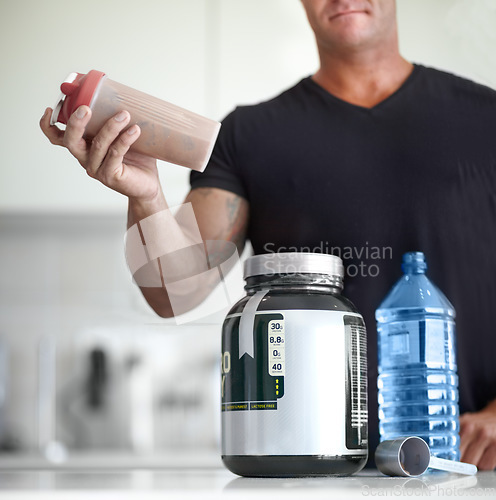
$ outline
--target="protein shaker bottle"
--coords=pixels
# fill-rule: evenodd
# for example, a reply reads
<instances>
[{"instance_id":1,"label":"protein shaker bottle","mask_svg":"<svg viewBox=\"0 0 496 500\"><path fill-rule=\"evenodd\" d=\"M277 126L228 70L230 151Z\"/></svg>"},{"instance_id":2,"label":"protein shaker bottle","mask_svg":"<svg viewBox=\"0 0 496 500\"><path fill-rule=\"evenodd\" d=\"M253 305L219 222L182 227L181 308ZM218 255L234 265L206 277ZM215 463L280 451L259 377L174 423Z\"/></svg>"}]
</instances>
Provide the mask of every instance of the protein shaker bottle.
<instances>
[{"instance_id":1,"label":"protein shaker bottle","mask_svg":"<svg viewBox=\"0 0 496 500\"><path fill-rule=\"evenodd\" d=\"M315 476L324 475L347 475L359 471L366 463L368 451L367 428L367 376L366 333L363 319L351 302L341 295L344 271L341 259L333 255L305 253L278 253L252 256L245 262L246 296L233 306L224 322L222 340L222 459L227 468L239 475L261 477Z\"/></svg>"},{"instance_id":2,"label":"protein shaker bottle","mask_svg":"<svg viewBox=\"0 0 496 500\"><path fill-rule=\"evenodd\" d=\"M131 114L130 126L137 123L141 129L141 135L132 146L131 150L162 160L200 171L204 170L210 156L220 128L220 123L121 84L109 79L103 72L92 70L85 74L71 73L61 85L62 93L54 109L51 121L52 125L58 122L66 125L72 113L81 105L88 105L92 111L92 117L86 128L85 138L92 139L107 120L123 109Z\"/></svg>"}]
</instances>

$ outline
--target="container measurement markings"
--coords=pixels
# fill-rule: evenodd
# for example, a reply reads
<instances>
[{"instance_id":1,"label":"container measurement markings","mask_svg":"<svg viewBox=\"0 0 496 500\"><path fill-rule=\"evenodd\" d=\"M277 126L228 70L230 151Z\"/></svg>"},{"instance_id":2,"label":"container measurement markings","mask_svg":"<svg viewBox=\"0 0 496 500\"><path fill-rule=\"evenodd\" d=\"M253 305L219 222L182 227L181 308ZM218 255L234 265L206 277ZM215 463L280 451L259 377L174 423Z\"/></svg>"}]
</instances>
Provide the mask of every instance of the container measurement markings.
<instances>
[{"instance_id":1,"label":"container measurement markings","mask_svg":"<svg viewBox=\"0 0 496 500\"><path fill-rule=\"evenodd\" d=\"M271 320L268 325L268 371L271 376L278 376L283 377L285 374L285 328L284 319ZM276 381L276 395L279 395L278 386L278 381Z\"/></svg>"}]
</instances>

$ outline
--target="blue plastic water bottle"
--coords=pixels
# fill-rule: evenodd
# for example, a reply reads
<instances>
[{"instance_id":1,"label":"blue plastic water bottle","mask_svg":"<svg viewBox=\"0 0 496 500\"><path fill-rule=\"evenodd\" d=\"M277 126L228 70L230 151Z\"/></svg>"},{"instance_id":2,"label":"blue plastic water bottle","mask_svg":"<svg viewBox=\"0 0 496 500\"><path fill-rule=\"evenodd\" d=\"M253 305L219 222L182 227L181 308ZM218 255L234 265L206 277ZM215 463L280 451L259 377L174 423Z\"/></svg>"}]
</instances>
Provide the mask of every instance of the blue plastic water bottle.
<instances>
[{"instance_id":1,"label":"blue plastic water bottle","mask_svg":"<svg viewBox=\"0 0 496 500\"><path fill-rule=\"evenodd\" d=\"M424 275L427 268L423 252L410 252L403 256L402 268L404 275L395 285L376 311L378 334L379 374L378 380L379 428L381 441L413 435L423 438L429 446L434 456L459 461L458 380L456 372L455 343L455 310L444 294Z\"/></svg>"}]
</instances>

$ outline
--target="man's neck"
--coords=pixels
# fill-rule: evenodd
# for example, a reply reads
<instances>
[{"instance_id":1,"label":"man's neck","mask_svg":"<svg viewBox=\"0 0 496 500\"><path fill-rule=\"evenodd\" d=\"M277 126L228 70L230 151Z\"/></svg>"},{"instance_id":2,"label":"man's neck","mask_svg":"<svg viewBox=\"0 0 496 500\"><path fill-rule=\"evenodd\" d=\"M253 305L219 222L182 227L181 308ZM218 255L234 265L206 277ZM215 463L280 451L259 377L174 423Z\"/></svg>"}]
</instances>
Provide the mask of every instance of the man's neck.
<instances>
[{"instance_id":1,"label":"man's neck","mask_svg":"<svg viewBox=\"0 0 496 500\"><path fill-rule=\"evenodd\" d=\"M381 53L329 54L321 53L321 67L313 77L314 81L336 97L342 100L362 107L371 108L383 101L399 89L411 73L414 66L400 56L399 52L395 51L388 54Z\"/></svg>"}]
</instances>

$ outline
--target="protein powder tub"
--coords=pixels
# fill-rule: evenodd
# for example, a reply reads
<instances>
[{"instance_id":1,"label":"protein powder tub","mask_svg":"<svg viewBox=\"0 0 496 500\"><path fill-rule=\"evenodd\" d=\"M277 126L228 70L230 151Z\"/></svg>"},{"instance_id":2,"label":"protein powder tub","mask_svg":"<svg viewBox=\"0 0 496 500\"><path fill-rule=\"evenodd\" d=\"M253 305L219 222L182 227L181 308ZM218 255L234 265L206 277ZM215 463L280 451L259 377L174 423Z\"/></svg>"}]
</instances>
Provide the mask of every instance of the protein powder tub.
<instances>
[{"instance_id":1,"label":"protein powder tub","mask_svg":"<svg viewBox=\"0 0 496 500\"><path fill-rule=\"evenodd\" d=\"M366 333L363 319L352 303L341 295L344 271L341 259L333 255L308 253L273 253L253 256L245 262L244 273L247 295L232 307L224 322L222 340L222 459L227 468L238 475L257 477L272 477L348 475L363 469L368 455L367 428L367 388Z\"/></svg>"}]
</instances>

